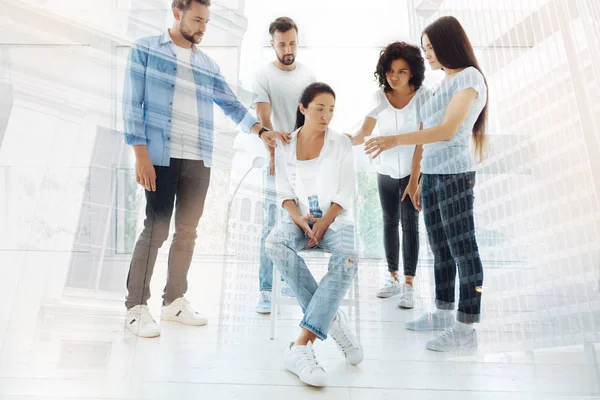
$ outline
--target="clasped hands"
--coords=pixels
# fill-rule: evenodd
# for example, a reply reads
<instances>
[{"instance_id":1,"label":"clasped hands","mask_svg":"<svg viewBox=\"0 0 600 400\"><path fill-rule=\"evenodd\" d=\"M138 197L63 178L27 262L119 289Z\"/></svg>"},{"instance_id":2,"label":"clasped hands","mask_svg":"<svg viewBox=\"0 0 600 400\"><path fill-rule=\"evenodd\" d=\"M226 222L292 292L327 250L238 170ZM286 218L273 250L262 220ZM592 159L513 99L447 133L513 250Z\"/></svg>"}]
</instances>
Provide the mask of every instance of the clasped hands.
<instances>
[{"instance_id":1,"label":"clasped hands","mask_svg":"<svg viewBox=\"0 0 600 400\"><path fill-rule=\"evenodd\" d=\"M320 218L316 218L308 213L304 216L298 215L294 218L294 222L305 232L305 236L310 239L306 247L310 248L317 245L331 224L325 216ZM309 223L309 220L312 224L312 229Z\"/></svg>"}]
</instances>

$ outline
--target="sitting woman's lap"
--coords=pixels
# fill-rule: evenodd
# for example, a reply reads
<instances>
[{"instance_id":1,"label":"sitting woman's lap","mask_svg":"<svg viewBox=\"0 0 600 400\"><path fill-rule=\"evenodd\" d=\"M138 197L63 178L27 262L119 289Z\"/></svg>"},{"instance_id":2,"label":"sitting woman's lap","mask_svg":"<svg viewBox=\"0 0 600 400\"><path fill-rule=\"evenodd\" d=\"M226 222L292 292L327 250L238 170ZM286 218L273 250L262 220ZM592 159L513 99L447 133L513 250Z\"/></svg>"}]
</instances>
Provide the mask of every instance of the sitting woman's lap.
<instances>
[{"instance_id":1,"label":"sitting woman's lap","mask_svg":"<svg viewBox=\"0 0 600 400\"><path fill-rule=\"evenodd\" d=\"M355 234L353 225L344 225L336 230L328 229L320 240L318 245L308 248L306 247L310 240L299 226L294 223L283 222L276 225L267 238L266 243L267 248L280 244L285 246L296 252L303 250L321 250L333 253L344 253L349 258L357 258L358 254L355 248Z\"/></svg>"}]
</instances>

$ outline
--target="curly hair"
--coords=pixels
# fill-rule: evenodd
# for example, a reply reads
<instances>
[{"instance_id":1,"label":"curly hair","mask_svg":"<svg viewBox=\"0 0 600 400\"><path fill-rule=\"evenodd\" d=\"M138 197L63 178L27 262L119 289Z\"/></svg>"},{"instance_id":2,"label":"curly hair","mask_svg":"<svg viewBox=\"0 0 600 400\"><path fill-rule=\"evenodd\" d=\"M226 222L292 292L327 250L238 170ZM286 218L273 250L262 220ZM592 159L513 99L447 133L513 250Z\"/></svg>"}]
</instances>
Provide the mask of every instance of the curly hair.
<instances>
[{"instance_id":1,"label":"curly hair","mask_svg":"<svg viewBox=\"0 0 600 400\"><path fill-rule=\"evenodd\" d=\"M402 59L408 63L412 76L408 83L417 90L422 86L425 76L425 65L423 56L419 47L403 42L393 42L381 51L374 75L380 86L387 92L392 90L386 79L386 74L390 70L393 60Z\"/></svg>"}]
</instances>

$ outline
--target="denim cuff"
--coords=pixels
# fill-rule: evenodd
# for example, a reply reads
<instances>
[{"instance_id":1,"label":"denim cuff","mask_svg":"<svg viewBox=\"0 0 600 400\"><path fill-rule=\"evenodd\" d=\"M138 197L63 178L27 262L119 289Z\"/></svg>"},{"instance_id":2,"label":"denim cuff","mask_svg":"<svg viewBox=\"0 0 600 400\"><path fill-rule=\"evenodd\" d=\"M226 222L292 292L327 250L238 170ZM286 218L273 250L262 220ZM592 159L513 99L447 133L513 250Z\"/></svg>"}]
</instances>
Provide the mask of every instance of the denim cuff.
<instances>
[{"instance_id":1,"label":"denim cuff","mask_svg":"<svg viewBox=\"0 0 600 400\"><path fill-rule=\"evenodd\" d=\"M457 311L456 317L457 321L464 323L479 323L480 321L480 314L467 314L463 312L459 311Z\"/></svg>"},{"instance_id":2,"label":"denim cuff","mask_svg":"<svg viewBox=\"0 0 600 400\"><path fill-rule=\"evenodd\" d=\"M246 112L242 120L238 124L243 131L244 132L250 135L250 131L253 125L254 125L260 122L255 118L248 112L246 110Z\"/></svg>"},{"instance_id":3,"label":"denim cuff","mask_svg":"<svg viewBox=\"0 0 600 400\"><path fill-rule=\"evenodd\" d=\"M125 143L129 145L147 145L147 140L145 137L141 136L125 134L124 136L125 140Z\"/></svg>"},{"instance_id":4,"label":"denim cuff","mask_svg":"<svg viewBox=\"0 0 600 400\"><path fill-rule=\"evenodd\" d=\"M305 321L304 320L300 323L300 327L308 330L315 334L319 339L323 340L323 341L327 339L327 335L321 332L320 330L309 324Z\"/></svg>"},{"instance_id":5,"label":"denim cuff","mask_svg":"<svg viewBox=\"0 0 600 400\"><path fill-rule=\"evenodd\" d=\"M447 302L439 300L436 299L436 308L442 310L454 310L454 302Z\"/></svg>"}]
</instances>

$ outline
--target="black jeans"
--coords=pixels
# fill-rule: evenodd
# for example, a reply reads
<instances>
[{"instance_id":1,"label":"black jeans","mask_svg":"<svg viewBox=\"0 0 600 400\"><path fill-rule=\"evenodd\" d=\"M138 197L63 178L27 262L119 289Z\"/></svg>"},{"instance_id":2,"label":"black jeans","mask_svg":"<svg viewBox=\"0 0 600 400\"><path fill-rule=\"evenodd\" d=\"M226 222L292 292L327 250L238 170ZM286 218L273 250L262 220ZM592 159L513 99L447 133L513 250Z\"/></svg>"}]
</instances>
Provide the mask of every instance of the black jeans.
<instances>
[{"instance_id":1,"label":"black jeans","mask_svg":"<svg viewBox=\"0 0 600 400\"><path fill-rule=\"evenodd\" d=\"M475 171L456 174L442 175L424 174L422 180L422 204L429 242L434 256L434 272L436 288L436 307L440 309L453 310L455 299L455 286L457 267L459 274L459 298L457 320L466 323L479 322L481 306L481 292L483 281L483 270L476 241L473 212L474 198Z\"/></svg>"},{"instance_id":2,"label":"black jeans","mask_svg":"<svg viewBox=\"0 0 600 400\"><path fill-rule=\"evenodd\" d=\"M378 174L378 184L379 196L382 208L384 231L384 246L389 272L397 272L399 268L399 224L402 228L402 249L404 273L405 276L415 276L418 261L419 247L419 241L418 224L419 212L414 207L408 195L403 201L401 201L402 195L409 182L410 176L398 180L386 175Z\"/></svg>"},{"instance_id":3,"label":"black jeans","mask_svg":"<svg viewBox=\"0 0 600 400\"><path fill-rule=\"evenodd\" d=\"M186 160L171 158L169 167L155 166L156 176L156 192L145 191L146 203L146 216L143 230L135 246L127 280L128 293L126 303L127 309L141 304L146 305L150 295L150 282L159 249L168 237L171 218L175 208L175 230L168 258L168 276L163 296L164 302L169 303L184 295L187 290L187 277L197 236L196 231L203 210L210 179L210 168L206 168L203 161Z\"/></svg>"}]
</instances>

